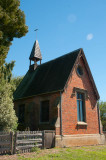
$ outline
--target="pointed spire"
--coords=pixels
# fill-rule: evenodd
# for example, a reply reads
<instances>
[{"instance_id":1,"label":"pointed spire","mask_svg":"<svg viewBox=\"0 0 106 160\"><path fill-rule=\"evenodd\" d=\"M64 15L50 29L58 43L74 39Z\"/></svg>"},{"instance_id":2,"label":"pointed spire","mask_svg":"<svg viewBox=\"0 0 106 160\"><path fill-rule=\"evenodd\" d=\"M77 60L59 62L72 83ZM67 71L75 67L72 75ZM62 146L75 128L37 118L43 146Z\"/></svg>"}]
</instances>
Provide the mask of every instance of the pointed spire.
<instances>
[{"instance_id":1,"label":"pointed spire","mask_svg":"<svg viewBox=\"0 0 106 160\"><path fill-rule=\"evenodd\" d=\"M42 58L42 57L39 45L38 40L36 40L33 46L29 59L33 61L37 61L36 62L43 59Z\"/></svg>"}]
</instances>

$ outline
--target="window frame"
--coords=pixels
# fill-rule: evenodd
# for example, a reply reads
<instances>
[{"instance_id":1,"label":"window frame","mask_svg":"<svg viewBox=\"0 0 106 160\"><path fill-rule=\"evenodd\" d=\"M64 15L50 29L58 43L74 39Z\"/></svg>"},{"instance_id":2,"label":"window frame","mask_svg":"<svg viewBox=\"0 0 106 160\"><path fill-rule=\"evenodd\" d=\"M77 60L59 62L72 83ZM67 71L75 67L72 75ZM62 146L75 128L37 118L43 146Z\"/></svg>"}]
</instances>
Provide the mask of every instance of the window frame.
<instances>
[{"instance_id":1,"label":"window frame","mask_svg":"<svg viewBox=\"0 0 106 160\"><path fill-rule=\"evenodd\" d=\"M78 76L78 77L82 78L83 74L84 76L84 71L83 67L79 64L77 65L76 66L76 72ZM80 74L78 70L82 71L81 72L81 74Z\"/></svg>"},{"instance_id":2,"label":"window frame","mask_svg":"<svg viewBox=\"0 0 106 160\"><path fill-rule=\"evenodd\" d=\"M40 113L39 118L40 116L39 121L39 123L42 124L49 124L50 122L50 101L48 99L46 100L47 99L40 101ZM42 110L42 103L46 101L48 101L49 111L49 116L48 114L49 119L48 117L49 120L47 121L43 121L41 120L41 116L42 112L41 114Z\"/></svg>"},{"instance_id":3,"label":"window frame","mask_svg":"<svg viewBox=\"0 0 106 160\"><path fill-rule=\"evenodd\" d=\"M76 92L77 108L77 120L78 122L82 122L86 123L86 116L85 103L85 94L82 92L78 92L80 91ZM78 98L78 96L79 94L80 98ZM81 99L81 97L82 97L82 98Z\"/></svg>"},{"instance_id":4,"label":"window frame","mask_svg":"<svg viewBox=\"0 0 106 160\"><path fill-rule=\"evenodd\" d=\"M18 106L18 123L20 124L24 124L25 122L25 104L24 103L19 105ZM20 117L19 119L20 115L20 108L23 107L24 107L23 117L23 121L20 121Z\"/></svg>"},{"instance_id":5,"label":"window frame","mask_svg":"<svg viewBox=\"0 0 106 160\"><path fill-rule=\"evenodd\" d=\"M87 126L86 113L86 100L90 99L89 98L88 91L87 90L76 87L73 87L73 92L72 90L71 98L76 97L76 108L77 106L77 100L76 93L79 92L84 94L84 106L85 108L84 107L85 111L85 122L77 121L77 125L86 125Z\"/></svg>"}]
</instances>

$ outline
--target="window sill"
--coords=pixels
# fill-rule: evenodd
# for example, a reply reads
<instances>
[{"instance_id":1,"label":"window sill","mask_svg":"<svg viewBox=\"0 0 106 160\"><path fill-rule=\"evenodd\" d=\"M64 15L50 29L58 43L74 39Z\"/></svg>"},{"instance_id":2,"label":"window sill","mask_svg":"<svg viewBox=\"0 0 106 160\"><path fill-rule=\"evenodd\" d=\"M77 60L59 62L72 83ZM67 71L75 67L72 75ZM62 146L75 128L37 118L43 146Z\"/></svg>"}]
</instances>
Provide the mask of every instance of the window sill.
<instances>
[{"instance_id":1,"label":"window sill","mask_svg":"<svg viewBox=\"0 0 106 160\"><path fill-rule=\"evenodd\" d=\"M85 122L80 121L76 123L78 124L76 125L83 125L87 126L87 123Z\"/></svg>"}]
</instances>

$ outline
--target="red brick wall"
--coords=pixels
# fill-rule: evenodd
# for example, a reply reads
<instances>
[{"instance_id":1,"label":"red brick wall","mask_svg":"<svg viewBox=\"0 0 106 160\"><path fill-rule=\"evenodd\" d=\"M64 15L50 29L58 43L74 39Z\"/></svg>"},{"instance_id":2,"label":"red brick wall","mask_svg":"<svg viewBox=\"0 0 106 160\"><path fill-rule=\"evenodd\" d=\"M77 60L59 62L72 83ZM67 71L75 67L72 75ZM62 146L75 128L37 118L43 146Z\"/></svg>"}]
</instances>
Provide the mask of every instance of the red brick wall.
<instances>
[{"instance_id":1,"label":"red brick wall","mask_svg":"<svg viewBox=\"0 0 106 160\"><path fill-rule=\"evenodd\" d=\"M55 129L55 125L54 123L55 119L59 116L58 115L57 100L60 95L59 93L51 93L53 94L49 94L38 96L33 97L20 100L14 102L14 107L16 111L16 114L18 114L18 106L21 104L25 104L25 108L29 108L28 107L30 108L30 103L32 103L33 101L34 105L34 112L31 118L33 118L33 130L51 130L49 129L53 130ZM39 123L40 121L40 104L42 100L49 100L50 104L50 114L49 112L50 117L48 118L50 118L50 122L48 123ZM28 120L28 118L25 113L25 122L27 126Z\"/></svg>"},{"instance_id":2,"label":"red brick wall","mask_svg":"<svg viewBox=\"0 0 106 160\"><path fill-rule=\"evenodd\" d=\"M70 77L68 82L67 87L63 93L62 96L62 123L63 135L78 134L94 134L99 133L98 124L98 118L96 100L96 96L95 96L92 84L88 76L87 70L86 69L82 58L80 58L79 63L83 68L83 70L84 74L80 78L76 72L76 68L74 68L72 72L72 76ZM71 96L73 92L73 87L77 87L88 91L88 96L89 98L85 100L86 114L86 119L87 127L85 126L79 126L79 129L77 126L77 106L76 95L72 97Z\"/></svg>"},{"instance_id":3,"label":"red brick wall","mask_svg":"<svg viewBox=\"0 0 106 160\"><path fill-rule=\"evenodd\" d=\"M83 67L83 72L85 73L81 76L83 77L79 77L76 72L76 68L74 68L71 76L68 81L67 86L65 89L65 90L62 95L62 125L63 135L78 134L92 134L99 133L98 124L98 118L96 102L97 102L96 97L94 93L93 87L88 75L87 71L83 62L83 59L81 58L78 63ZM60 96L60 93L51 93L53 94L48 94L40 96L36 96L34 97L16 101L14 104L15 104L15 109L17 113L17 108L20 104L25 103L25 106L29 106L30 103L33 102L35 103L35 113L34 122L36 122L34 125L36 130L40 129L38 130L54 129L56 130L56 135L60 135L60 128L59 124L60 120L61 119L58 119L58 123L56 127L55 128L55 124L52 123L54 119L55 119L58 117L60 118L60 110L58 106L57 108L57 100ZM75 87L83 89L88 91L88 96L89 98L85 100L86 114L86 120L87 126L78 126L77 123L77 106L76 95L72 97L73 89L73 87ZM50 123L48 124L41 124L39 123L40 113L40 101L45 100L46 100L49 99L50 101Z\"/></svg>"}]
</instances>

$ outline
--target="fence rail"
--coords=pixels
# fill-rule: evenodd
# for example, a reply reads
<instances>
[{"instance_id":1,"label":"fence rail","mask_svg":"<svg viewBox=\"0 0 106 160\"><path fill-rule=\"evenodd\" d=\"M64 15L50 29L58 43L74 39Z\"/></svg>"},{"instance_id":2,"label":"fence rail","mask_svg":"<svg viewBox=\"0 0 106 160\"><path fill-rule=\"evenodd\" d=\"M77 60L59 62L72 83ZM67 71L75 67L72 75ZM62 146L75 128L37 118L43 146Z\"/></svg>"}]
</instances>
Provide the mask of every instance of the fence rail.
<instances>
[{"instance_id":1,"label":"fence rail","mask_svg":"<svg viewBox=\"0 0 106 160\"><path fill-rule=\"evenodd\" d=\"M18 132L16 132L15 139L14 149L14 153L18 153L16 152L21 153L28 152L32 149L30 148L37 147L41 148L43 147L42 143L43 145L43 131L22 131L22 132L20 131Z\"/></svg>"},{"instance_id":2,"label":"fence rail","mask_svg":"<svg viewBox=\"0 0 106 160\"><path fill-rule=\"evenodd\" d=\"M54 143L55 131L49 130L46 130L42 131L21 131L15 132L13 135L13 132L0 132L0 154L14 154L19 153L30 152L33 147L38 147L43 149L44 148L49 148L54 147L55 144Z\"/></svg>"}]
</instances>

